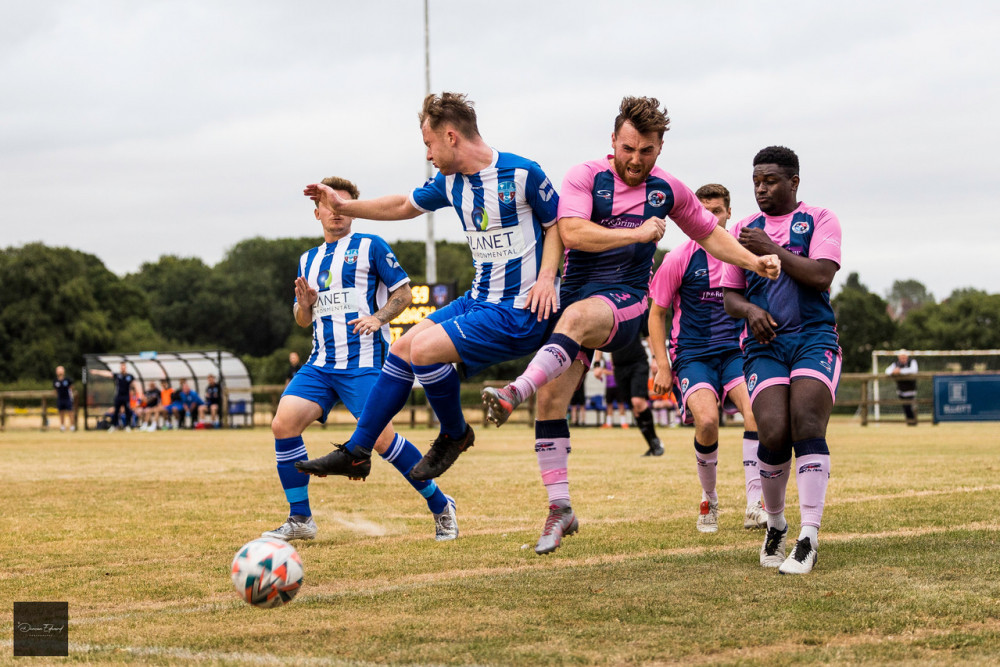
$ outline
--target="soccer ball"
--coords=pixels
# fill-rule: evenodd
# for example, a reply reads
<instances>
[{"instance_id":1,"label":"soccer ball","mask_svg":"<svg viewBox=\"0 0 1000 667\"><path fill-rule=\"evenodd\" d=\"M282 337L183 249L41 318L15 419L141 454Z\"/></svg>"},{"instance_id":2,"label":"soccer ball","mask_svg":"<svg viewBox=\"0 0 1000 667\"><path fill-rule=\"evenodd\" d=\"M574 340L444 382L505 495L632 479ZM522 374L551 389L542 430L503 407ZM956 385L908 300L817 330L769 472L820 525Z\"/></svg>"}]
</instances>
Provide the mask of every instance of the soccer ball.
<instances>
[{"instance_id":1,"label":"soccer ball","mask_svg":"<svg viewBox=\"0 0 1000 667\"><path fill-rule=\"evenodd\" d=\"M256 607L269 608L281 606L291 601L299 591L303 580L304 572L302 561L295 548L283 540L272 538L259 538L248 543L239 549L233 560L231 570L232 581L237 592L245 601Z\"/></svg>"}]
</instances>

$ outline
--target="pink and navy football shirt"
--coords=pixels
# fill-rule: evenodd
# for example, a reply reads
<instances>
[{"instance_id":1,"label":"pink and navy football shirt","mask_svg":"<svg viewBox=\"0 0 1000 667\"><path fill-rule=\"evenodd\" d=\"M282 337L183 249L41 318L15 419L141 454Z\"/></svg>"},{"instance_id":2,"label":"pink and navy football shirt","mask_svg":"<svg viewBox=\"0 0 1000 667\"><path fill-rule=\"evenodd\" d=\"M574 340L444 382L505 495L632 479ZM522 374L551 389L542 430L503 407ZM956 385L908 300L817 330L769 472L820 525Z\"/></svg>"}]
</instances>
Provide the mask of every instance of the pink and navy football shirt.
<instances>
[{"instance_id":1,"label":"pink and navy football shirt","mask_svg":"<svg viewBox=\"0 0 1000 667\"><path fill-rule=\"evenodd\" d=\"M777 280L770 280L736 266L726 264L722 283L724 287L744 290L746 298L752 303L770 313L777 323L775 334L807 332L836 332L836 323L829 290L819 291L799 283L783 271ZM797 255L817 260L826 259L841 265L841 228L838 218L828 209L809 206L801 202L793 212L777 217L758 213L743 219L732 228L731 232L737 239L743 227L761 229L778 245ZM744 337L748 335L744 328Z\"/></svg>"},{"instance_id":2,"label":"pink and navy football shirt","mask_svg":"<svg viewBox=\"0 0 1000 667\"><path fill-rule=\"evenodd\" d=\"M644 183L633 187L626 184L612 167L613 155L604 159L586 162L571 168L564 180L558 210L558 218L575 217L591 221L609 229L634 229L651 217L669 217L692 239L701 239L710 235L717 223L715 216L708 212L687 186L658 167L654 167ZM621 286L639 295L645 295L648 289L656 243L634 243L598 253L567 249L563 271L563 287L573 289L593 283Z\"/></svg>"},{"instance_id":3,"label":"pink and navy football shirt","mask_svg":"<svg viewBox=\"0 0 1000 667\"><path fill-rule=\"evenodd\" d=\"M744 322L730 317L724 310L722 280L725 264L708 253L695 242L690 240L669 251L650 283L650 296L659 307L672 309L673 315L669 338L669 349L671 361L676 364L679 360L692 359L716 355L729 350L739 351L739 332Z\"/></svg>"}]
</instances>

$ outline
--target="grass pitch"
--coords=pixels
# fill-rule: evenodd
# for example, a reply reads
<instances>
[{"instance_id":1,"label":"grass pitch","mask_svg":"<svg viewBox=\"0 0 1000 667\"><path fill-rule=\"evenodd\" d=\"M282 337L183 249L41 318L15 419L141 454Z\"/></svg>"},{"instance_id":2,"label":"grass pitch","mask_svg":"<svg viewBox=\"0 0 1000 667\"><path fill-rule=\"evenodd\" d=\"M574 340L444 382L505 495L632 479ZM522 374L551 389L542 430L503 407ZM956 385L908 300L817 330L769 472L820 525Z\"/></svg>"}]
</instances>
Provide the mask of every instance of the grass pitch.
<instances>
[{"instance_id":1,"label":"grass pitch","mask_svg":"<svg viewBox=\"0 0 1000 667\"><path fill-rule=\"evenodd\" d=\"M571 491L582 528L553 555L539 558L532 550L547 513L529 428L477 428L477 442L438 483L457 500L461 538L436 544L427 505L388 464L377 459L366 483L314 478L309 491L320 534L316 541L296 543L305 564L305 586L292 604L277 610L256 610L236 598L228 568L238 546L283 522L287 508L276 476L271 435L266 429L153 433L2 433L0 589L6 613L0 620L5 662L11 659L12 601L69 601L70 661L155 663L482 664L756 664L896 662L997 663L1000 657L1000 429L996 424L886 425L863 428L847 420L831 423L832 472L816 570L805 577L782 576L757 564L762 532L742 529L743 481L739 428L723 429L720 440L720 531L703 536L694 527L700 495L690 429L660 429L667 452L662 458L641 458L645 447L637 430L576 429L570 463ZM349 432L313 429L305 435L311 455L322 454ZM793 480L788 491L790 535L798 534L797 497ZM420 430L405 433L424 450L434 433Z\"/></svg>"}]
</instances>

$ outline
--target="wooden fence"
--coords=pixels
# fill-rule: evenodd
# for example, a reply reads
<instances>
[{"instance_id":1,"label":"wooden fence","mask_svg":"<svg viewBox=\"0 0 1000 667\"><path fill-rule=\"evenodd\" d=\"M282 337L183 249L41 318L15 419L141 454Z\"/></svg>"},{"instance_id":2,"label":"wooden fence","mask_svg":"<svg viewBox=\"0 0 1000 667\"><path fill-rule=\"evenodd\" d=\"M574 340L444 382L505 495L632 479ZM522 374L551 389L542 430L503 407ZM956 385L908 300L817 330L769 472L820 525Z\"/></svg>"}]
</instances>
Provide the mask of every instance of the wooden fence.
<instances>
[{"instance_id":1,"label":"wooden fence","mask_svg":"<svg viewBox=\"0 0 1000 667\"><path fill-rule=\"evenodd\" d=\"M6 430L8 426L48 429L54 420L58 423L58 413L55 408L56 399L53 390L30 390L26 391L0 391L0 431ZM253 413L229 414L229 422L232 426L239 417L245 417L249 426L269 426L276 411L285 384L252 385L251 392L254 397ZM405 424L411 427L422 425L433 426L437 421L429 405L415 402L417 392L413 392L406 406L393 421L397 424ZM487 425L486 410L477 397L483 385L502 386L502 381L462 386L467 398L475 391L475 403L469 397L464 406L467 419ZM534 397L516 410L510 421L533 427L535 402ZM322 425L353 424L355 420L342 404L331 411L326 424ZM82 421L82 409L77 399L72 415L72 423L75 429ZM104 416L104 409L88 414L92 421L91 426Z\"/></svg>"},{"instance_id":2,"label":"wooden fence","mask_svg":"<svg viewBox=\"0 0 1000 667\"><path fill-rule=\"evenodd\" d=\"M869 425L876 407L898 407L910 402L915 404L918 411L926 415L933 410L933 397L929 394L933 377L941 372L921 372L906 377L918 381L918 398L914 401L904 401L896 398L894 378L883 374L861 373L842 373L835 410L840 413L853 410L862 425ZM55 393L51 390L33 390L29 391L0 391L0 430L5 430L11 417L16 416L21 425L27 420L45 430L49 427L53 419L58 420L55 404ZM252 385L251 390L255 399L253 414L248 416L252 425L267 426L275 414L280 396L284 388L284 384ZM406 406L393 421L397 424L408 424L411 428L420 424L432 426L436 418L428 405L415 403L415 391ZM502 386L503 382L488 382L462 386L466 398L464 406L467 420L486 424L486 409L477 398L483 386ZM535 411L535 402L533 397L515 411L509 422L533 427ZM329 415L328 424L354 424L354 418L341 405ZM75 403L72 424L79 427L81 407ZM980 375L984 373L971 372L949 373L949 375ZM877 380L880 394L876 400L874 389Z\"/></svg>"}]
</instances>

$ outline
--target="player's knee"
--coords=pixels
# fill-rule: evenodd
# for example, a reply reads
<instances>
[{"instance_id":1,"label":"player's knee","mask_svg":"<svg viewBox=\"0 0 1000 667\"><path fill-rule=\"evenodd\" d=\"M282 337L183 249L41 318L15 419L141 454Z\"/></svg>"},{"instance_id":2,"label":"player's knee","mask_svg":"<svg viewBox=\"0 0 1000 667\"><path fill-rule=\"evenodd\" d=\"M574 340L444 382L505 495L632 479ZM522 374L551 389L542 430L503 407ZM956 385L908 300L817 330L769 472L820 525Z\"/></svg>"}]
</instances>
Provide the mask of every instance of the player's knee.
<instances>
[{"instance_id":1,"label":"player's knee","mask_svg":"<svg viewBox=\"0 0 1000 667\"><path fill-rule=\"evenodd\" d=\"M578 340L587 330L590 319L585 311L571 306L562 313L556 328L556 332L566 335Z\"/></svg>"},{"instance_id":2,"label":"player's knee","mask_svg":"<svg viewBox=\"0 0 1000 667\"><path fill-rule=\"evenodd\" d=\"M389 348L389 352L409 363L410 359L410 337L404 336L395 341Z\"/></svg>"},{"instance_id":3,"label":"player's knee","mask_svg":"<svg viewBox=\"0 0 1000 667\"><path fill-rule=\"evenodd\" d=\"M814 438L825 437L826 426L827 420L815 413L796 413L792 415L791 428L791 438L796 441Z\"/></svg>"},{"instance_id":4,"label":"player's knee","mask_svg":"<svg viewBox=\"0 0 1000 667\"><path fill-rule=\"evenodd\" d=\"M271 428L274 438L279 439L294 437L301 434L294 431L295 427L292 422L279 412L272 420L271 424Z\"/></svg>"},{"instance_id":5,"label":"player's knee","mask_svg":"<svg viewBox=\"0 0 1000 667\"><path fill-rule=\"evenodd\" d=\"M764 422L759 424L757 429L759 442L767 449L771 451L780 451L785 448L790 441L790 434L787 426L787 422L776 424Z\"/></svg>"},{"instance_id":6,"label":"player's knee","mask_svg":"<svg viewBox=\"0 0 1000 667\"><path fill-rule=\"evenodd\" d=\"M437 351L430 338L418 335L409 342L408 358L403 358L415 365L429 365L437 362Z\"/></svg>"}]
</instances>

